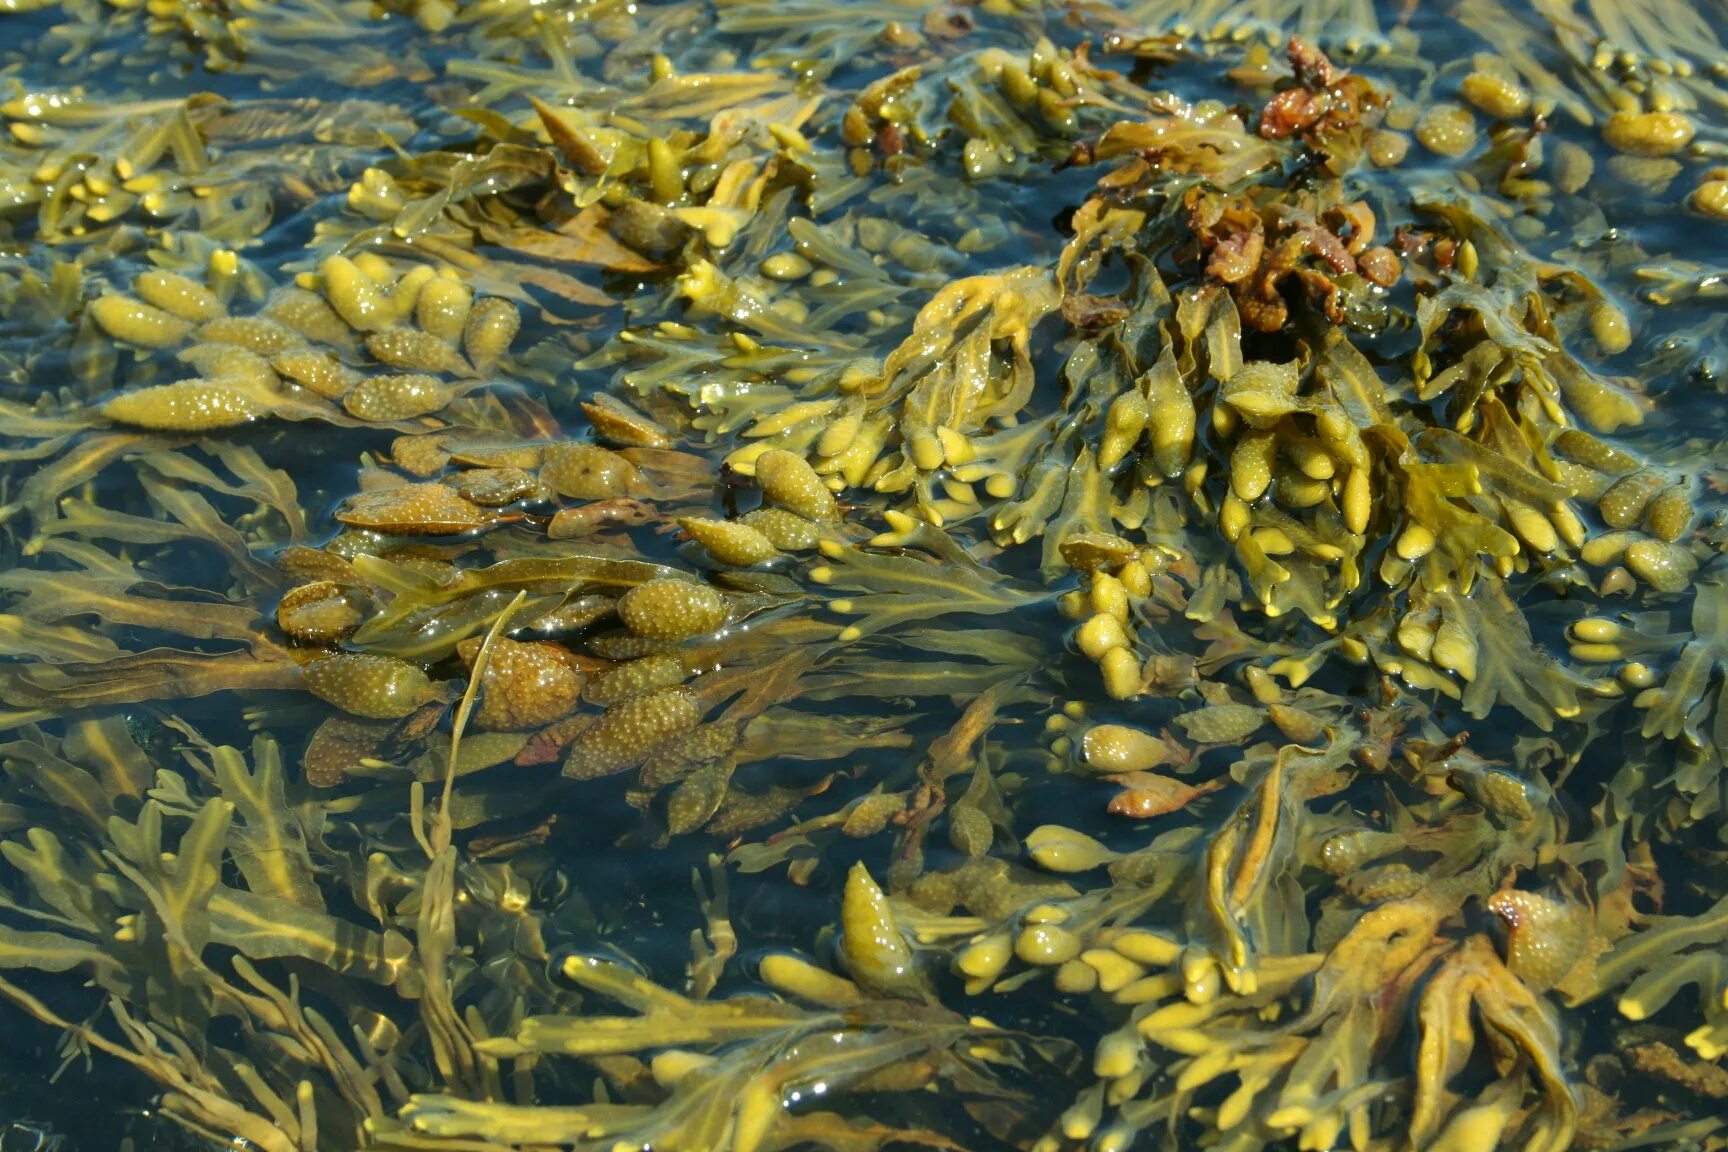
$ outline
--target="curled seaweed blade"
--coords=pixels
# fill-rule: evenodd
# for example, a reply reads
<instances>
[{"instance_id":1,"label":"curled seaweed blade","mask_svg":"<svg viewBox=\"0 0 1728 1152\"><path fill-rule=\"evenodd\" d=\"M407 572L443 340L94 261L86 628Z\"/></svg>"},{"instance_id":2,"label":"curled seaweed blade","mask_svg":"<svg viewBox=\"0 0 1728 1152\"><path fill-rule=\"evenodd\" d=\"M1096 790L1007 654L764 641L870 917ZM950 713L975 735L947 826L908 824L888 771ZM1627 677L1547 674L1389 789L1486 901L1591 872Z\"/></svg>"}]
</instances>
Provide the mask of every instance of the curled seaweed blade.
<instances>
[{"instance_id":1,"label":"curled seaweed blade","mask_svg":"<svg viewBox=\"0 0 1728 1152\"><path fill-rule=\"evenodd\" d=\"M1687 987L1696 987L1705 1020L1688 1035L1686 1043L1706 1059L1715 1060L1728 1052L1728 1010L1721 999L1728 988L1728 966L1721 953L1721 942L1728 933L1728 900L1721 900L1698 915L1653 917L1641 931L1627 937L1597 961L1589 986L1575 990L1569 1002L1584 1003L1617 990L1617 1006L1621 1014L1632 1021L1646 1020L1660 1012Z\"/></svg>"},{"instance_id":2,"label":"curled seaweed blade","mask_svg":"<svg viewBox=\"0 0 1728 1152\"><path fill-rule=\"evenodd\" d=\"M1479 649L1470 662L1454 668L1466 680L1462 700L1467 713L1481 718L1498 704L1509 704L1540 730L1550 731L1556 718L1569 719L1581 711L1581 695L1594 689L1591 681L1565 667L1535 646L1528 624L1500 584L1484 582L1470 597L1449 590L1434 598L1448 621L1456 620Z\"/></svg>"},{"instance_id":3,"label":"curled seaweed blade","mask_svg":"<svg viewBox=\"0 0 1728 1152\"><path fill-rule=\"evenodd\" d=\"M196 698L219 692L294 688L301 677L300 667L281 650L259 654L236 652L214 655L157 648L94 663L39 664L15 666L0 673L0 727L9 727L51 717L68 716L82 711L147 701Z\"/></svg>"},{"instance_id":4,"label":"curled seaweed blade","mask_svg":"<svg viewBox=\"0 0 1728 1152\"><path fill-rule=\"evenodd\" d=\"M249 891L257 895L285 900L318 911L324 908L298 816L286 805L281 751L273 740L261 736L253 743L253 770L248 771L244 757L233 747L221 747L210 749L213 771L224 798L233 805L240 825L231 833L236 845L235 858Z\"/></svg>"},{"instance_id":5,"label":"curled seaweed blade","mask_svg":"<svg viewBox=\"0 0 1728 1152\"><path fill-rule=\"evenodd\" d=\"M1645 711L1640 733L1646 738L1657 736L1671 740L1684 733L1695 746L1706 743L1702 728L1706 697L1714 680L1728 681L1728 580L1720 574L1699 579L1692 611L1693 638L1686 641L1663 683L1640 693L1634 703ZM1728 750L1714 736L1718 758L1728 758ZM1717 729L1723 726L1721 701L1717 703Z\"/></svg>"},{"instance_id":6,"label":"curled seaweed blade","mask_svg":"<svg viewBox=\"0 0 1728 1152\"><path fill-rule=\"evenodd\" d=\"M1511 975L1486 937L1474 936L1444 962L1425 991L1418 1011L1423 1025L1411 1133L1418 1143L1434 1138L1441 1117L1451 1110L1451 1095L1445 1082L1463 1068L1475 1039L1469 1032L1459 1035L1459 1014L1473 1006L1480 1015L1484 1031L1501 1043L1511 1045L1532 1068L1540 1093L1539 1105L1525 1123L1526 1148L1557 1152L1571 1146L1578 1122L1578 1101L1562 1069L1561 1040L1553 1009ZM1499 1116L1498 1127L1510 1127L1510 1115Z\"/></svg>"},{"instance_id":7,"label":"curled seaweed blade","mask_svg":"<svg viewBox=\"0 0 1728 1152\"><path fill-rule=\"evenodd\" d=\"M847 640L954 613L993 615L1019 610L1047 598L1045 593L1022 587L976 563L957 549L944 549L942 562L921 558L913 552L893 553L865 550L853 545L826 540L821 547L825 563L811 570L811 578L820 584L857 595L830 602L830 607L860 618L843 629L840 638Z\"/></svg>"},{"instance_id":8,"label":"curled seaweed blade","mask_svg":"<svg viewBox=\"0 0 1728 1152\"><path fill-rule=\"evenodd\" d=\"M211 939L258 961L292 957L317 963L336 973L355 976L385 985L398 981L410 962L410 945L398 932L372 932L343 920L308 909L292 901L225 888L216 892L209 904Z\"/></svg>"},{"instance_id":9,"label":"curled seaweed blade","mask_svg":"<svg viewBox=\"0 0 1728 1152\"><path fill-rule=\"evenodd\" d=\"M0 924L0 968L10 969L27 968L47 972L61 972L80 967L97 969L114 964L113 960L101 948L75 938L51 932L20 931Z\"/></svg>"}]
</instances>

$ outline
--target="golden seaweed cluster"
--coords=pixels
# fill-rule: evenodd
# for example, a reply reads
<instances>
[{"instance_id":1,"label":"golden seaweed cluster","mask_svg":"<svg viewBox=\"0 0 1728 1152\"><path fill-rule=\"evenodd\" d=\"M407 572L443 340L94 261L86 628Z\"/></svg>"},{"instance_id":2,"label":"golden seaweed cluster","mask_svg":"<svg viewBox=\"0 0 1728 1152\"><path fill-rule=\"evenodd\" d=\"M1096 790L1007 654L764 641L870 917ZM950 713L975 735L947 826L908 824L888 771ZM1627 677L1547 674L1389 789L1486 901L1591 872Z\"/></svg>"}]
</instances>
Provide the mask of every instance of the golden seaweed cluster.
<instances>
[{"instance_id":1,"label":"golden seaweed cluster","mask_svg":"<svg viewBox=\"0 0 1728 1152\"><path fill-rule=\"evenodd\" d=\"M1728 477L1720 415L1728 236L1728 11L1721 3L1453 0L1442 28L1417 7L1357 2L618 0L0 0L0 955L5 1008L63 1036L64 1079L84 1056L128 1065L159 1093L158 1113L203 1138L276 1152L407 1150L1179 1149L1458 1152L1728 1146L1728 803Z\"/></svg>"}]
</instances>

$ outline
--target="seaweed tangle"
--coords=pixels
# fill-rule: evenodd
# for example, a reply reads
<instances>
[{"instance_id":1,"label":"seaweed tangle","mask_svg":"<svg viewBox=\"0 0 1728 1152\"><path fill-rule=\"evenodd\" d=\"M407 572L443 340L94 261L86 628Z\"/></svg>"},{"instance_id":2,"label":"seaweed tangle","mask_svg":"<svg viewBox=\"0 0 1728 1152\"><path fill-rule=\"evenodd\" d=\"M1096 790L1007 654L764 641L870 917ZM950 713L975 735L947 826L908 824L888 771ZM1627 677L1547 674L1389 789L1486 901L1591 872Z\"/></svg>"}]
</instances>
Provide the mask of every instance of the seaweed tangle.
<instances>
[{"instance_id":1,"label":"seaweed tangle","mask_svg":"<svg viewBox=\"0 0 1728 1152\"><path fill-rule=\"evenodd\" d=\"M0 163L0 996L62 1037L63 1079L86 1059L127 1065L192 1134L267 1149L1091 1149L1563 1149L1720 1144L1728 1031L1721 852L1728 703L1719 231L1727 208L1719 5L1456 2L1443 23L1363 3L789 4L393 0L375 5L1 0Z\"/></svg>"}]
</instances>

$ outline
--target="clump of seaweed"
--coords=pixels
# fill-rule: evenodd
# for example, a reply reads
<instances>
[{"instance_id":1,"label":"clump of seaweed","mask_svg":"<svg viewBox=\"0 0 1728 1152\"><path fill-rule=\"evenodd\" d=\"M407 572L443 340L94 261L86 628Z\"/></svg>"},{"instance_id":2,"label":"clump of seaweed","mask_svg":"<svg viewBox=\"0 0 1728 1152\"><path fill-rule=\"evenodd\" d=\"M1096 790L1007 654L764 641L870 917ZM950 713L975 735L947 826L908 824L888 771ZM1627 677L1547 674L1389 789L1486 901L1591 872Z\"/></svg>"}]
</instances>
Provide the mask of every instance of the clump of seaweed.
<instances>
[{"instance_id":1,"label":"clump of seaweed","mask_svg":"<svg viewBox=\"0 0 1728 1152\"><path fill-rule=\"evenodd\" d=\"M1723 1054L1722 758L1728 754L1720 442L1698 404L1721 348L1714 254L1664 252L1666 222L1722 216L1722 50L1708 17L1670 5L1459 3L1455 35L1361 4L1031 5L618 4L394 0L373 6L18 1L0 12L48 32L0 49L14 85L0 104L0 548L0 726L0 995L66 1036L65 1055L119 1059L162 1088L161 1112L199 1134L269 1149L790 1148L1572 1148L1720 1140ZM194 61L223 95L151 84Z\"/></svg>"}]
</instances>

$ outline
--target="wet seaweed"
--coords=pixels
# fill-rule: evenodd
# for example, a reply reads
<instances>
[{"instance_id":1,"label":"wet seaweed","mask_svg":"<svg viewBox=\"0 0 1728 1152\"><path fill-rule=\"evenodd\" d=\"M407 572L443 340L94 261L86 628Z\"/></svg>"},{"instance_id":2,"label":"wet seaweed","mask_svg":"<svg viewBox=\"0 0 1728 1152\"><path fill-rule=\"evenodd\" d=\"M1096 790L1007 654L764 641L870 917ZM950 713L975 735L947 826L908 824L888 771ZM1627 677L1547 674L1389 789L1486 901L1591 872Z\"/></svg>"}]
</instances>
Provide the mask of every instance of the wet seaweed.
<instances>
[{"instance_id":1,"label":"wet seaweed","mask_svg":"<svg viewBox=\"0 0 1728 1152\"><path fill-rule=\"evenodd\" d=\"M267 1149L790 1148L1607 1148L1721 1142L1728 922L1719 881L1728 704L1717 252L1674 237L1725 215L1721 5L1457 2L1444 36L1415 10L1347 3L839 5L398 0L369 5L19 0L0 10L31 33L0 48L0 548L0 996L62 1036L64 1061L118 1060L161 1087L160 1112L200 1136Z\"/></svg>"}]
</instances>

